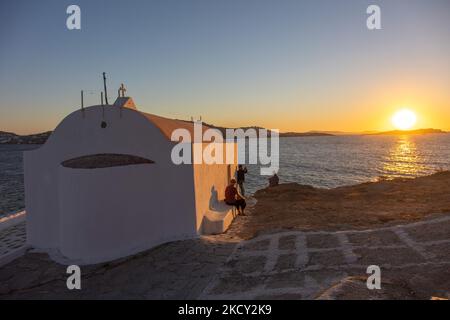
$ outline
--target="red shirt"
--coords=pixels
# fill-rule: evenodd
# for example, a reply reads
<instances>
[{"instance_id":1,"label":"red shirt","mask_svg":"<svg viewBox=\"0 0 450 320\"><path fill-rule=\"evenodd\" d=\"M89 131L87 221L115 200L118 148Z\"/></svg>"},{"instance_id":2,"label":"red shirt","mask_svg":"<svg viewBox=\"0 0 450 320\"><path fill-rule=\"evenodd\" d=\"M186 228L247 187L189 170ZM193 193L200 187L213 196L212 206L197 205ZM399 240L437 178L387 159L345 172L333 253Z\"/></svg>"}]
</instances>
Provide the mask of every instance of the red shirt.
<instances>
[{"instance_id":1,"label":"red shirt","mask_svg":"<svg viewBox=\"0 0 450 320\"><path fill-rule=\"evenodd\" d=\"M229 203L233 203L236 201L237 189L233 186L235 185L230 185L226 187L225 194L225 202Z\"/></svg>"}]
</instances>

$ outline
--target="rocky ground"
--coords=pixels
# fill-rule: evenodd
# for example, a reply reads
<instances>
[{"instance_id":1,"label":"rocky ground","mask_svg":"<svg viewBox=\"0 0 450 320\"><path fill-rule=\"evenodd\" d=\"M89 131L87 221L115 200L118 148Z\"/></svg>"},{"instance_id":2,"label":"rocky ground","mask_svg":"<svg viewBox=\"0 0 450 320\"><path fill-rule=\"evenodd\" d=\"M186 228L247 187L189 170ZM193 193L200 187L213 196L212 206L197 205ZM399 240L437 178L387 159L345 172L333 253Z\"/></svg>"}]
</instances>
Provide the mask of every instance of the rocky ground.
<instances>
[{"instance_id":1,"label":"rocky ground","mask_svg":"<svg viewBox=\"0 0 450 320\"><path fill-rule=\"evenodd\" d=\"M140 254L109 263L82 267L82 289L69 291L66 286L66 268L50 260L46 254L29 252L24 256L0 268L0 299L47 299L51 298L72 299L326 299L429 299L433 297L450 298L450 215L443 212L450 212L450 173L440 173L434 176L409 180L387 181L329 190L323 190L295 185L284 185L256 193L258 203L244 216L238 217L226 234L166 244ZM369 290L366 285L368 265L378 265L381 269L381 290Z\"/></svg>"},{"instance_id":2,"label":"rocky ground","mask_svg":"<svg viewBox=\"0 0 450 320\"><path fill-rule=\"evenodd\" d=\"M254 209L254 213L242 227L238 236L244 238L251 238L260 233L277 230L322 230L333 231L353 229L363 229L409 222L420 220L433 214L450 213L450 171L444 171L435 174L414 179L398 179L367 183L331 189L322 189L293 183L280 185L276 187L259 190L255 195L258 201Z\"/></svg>"}]
</instances>

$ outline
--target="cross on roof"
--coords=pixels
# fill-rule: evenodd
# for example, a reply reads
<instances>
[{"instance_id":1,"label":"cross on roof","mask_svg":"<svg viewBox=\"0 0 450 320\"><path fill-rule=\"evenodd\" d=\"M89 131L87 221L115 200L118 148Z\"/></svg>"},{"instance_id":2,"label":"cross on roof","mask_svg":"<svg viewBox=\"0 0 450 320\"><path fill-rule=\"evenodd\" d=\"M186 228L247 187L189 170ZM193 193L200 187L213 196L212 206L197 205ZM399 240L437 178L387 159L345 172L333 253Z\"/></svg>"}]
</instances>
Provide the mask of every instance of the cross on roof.
<instances>
[{"instance_id":1,"label":"cross on roof","mask_svg":"<svg viewBox=\"0 0 450 320\"><path fill-rule=\"evenodd\" d=\"M125 96L125 92L128 90L124 87L124 84L122 83L119 89L119 93L120 92L122 97L123 97Z\"/></svg>"}]
</instances>

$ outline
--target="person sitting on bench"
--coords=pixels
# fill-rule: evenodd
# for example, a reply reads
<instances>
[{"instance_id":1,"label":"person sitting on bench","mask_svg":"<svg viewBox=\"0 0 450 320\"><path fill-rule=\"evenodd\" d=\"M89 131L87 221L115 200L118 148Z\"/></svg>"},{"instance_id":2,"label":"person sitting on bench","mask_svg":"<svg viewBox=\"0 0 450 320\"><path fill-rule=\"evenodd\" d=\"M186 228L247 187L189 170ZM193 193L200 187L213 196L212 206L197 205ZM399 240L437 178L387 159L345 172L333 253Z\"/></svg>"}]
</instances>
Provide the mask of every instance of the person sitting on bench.
<instances>
[{"instance_id":1,"label":"person sitting on bench","mask_svg":"<svg viewBox=\"0 0 450 320\"><path fill-rule=\"evenodd\" d=\"M231 179L230 184L226 187L225 194L225 203L228 205L234 206L238 209L238 214L245 215L244 212L246 205L245 197L240 194L236 187L236 181L235 179Z\"/></svg>"}]
</instances>

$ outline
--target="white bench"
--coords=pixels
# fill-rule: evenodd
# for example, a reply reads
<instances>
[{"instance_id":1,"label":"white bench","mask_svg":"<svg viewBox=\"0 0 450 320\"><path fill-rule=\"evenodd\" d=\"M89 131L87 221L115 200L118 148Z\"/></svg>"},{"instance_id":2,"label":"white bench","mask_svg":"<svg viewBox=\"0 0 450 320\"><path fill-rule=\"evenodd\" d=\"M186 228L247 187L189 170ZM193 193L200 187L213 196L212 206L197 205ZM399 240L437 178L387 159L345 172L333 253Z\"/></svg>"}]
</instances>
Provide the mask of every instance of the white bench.
<instances>
[{"instance_id":1,"label":"white bench","mask_svg":"<svg viewBox=\"0 0 450 320\"><path fill-rule=\"evenodd\" d=\"M205 235L211 235L224 233L229 227L231 223L236 216L236 207L227 205L224 201L219 201L214 204L210 209L206 211L202 221L202 233Z\"/></svg>"}]
</instances>

